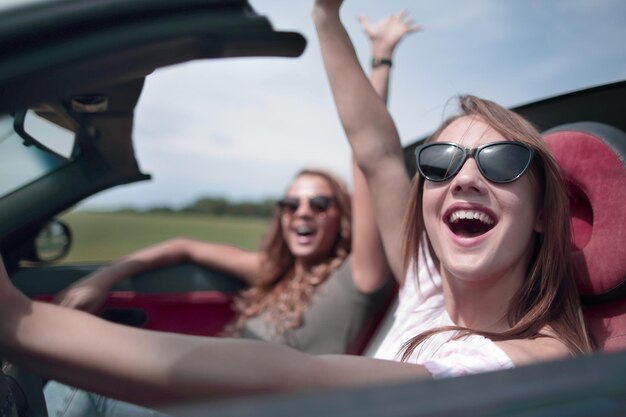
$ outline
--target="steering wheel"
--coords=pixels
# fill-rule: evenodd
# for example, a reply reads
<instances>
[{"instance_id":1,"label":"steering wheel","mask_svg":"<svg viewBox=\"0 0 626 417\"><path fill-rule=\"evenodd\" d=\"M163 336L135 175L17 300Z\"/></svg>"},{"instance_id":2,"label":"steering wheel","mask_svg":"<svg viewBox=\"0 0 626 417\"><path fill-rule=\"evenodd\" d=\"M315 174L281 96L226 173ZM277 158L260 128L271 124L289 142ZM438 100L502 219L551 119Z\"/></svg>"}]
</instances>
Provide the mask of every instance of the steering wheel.
<instances>
[{"instance_id":1,"label":"steering wheel","mask_svg":"<svg viewBox=\"0 0 626 417\"><path fill-rule=\"evenodd\" d=\"M43 394L43 386L42 379L37 375L20 367L18 367L8 362L3 361L0 376L0 417L48 417L45 401Z\"/></svg>"}]
</instances>

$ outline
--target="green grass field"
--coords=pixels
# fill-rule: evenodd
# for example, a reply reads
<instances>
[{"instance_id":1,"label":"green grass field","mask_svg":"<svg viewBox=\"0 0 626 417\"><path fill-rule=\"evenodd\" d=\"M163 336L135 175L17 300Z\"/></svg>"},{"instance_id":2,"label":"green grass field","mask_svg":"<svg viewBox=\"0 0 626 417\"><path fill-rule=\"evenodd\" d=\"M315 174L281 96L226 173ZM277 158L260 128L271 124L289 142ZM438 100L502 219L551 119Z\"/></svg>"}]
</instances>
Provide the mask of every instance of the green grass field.
<instances>
[{"instance_id":1,"label":"green grass field","mask_svg":"<svg viewBox=\"0 0 626 417\"><path fill-rule=\"evenodd\" d=\"M95 212L76 212L66 214L60 218L67 222L72 230L73 238L72 248L67 257L63 259L63 263L88 262L98 262L114 260L136 249L171 238L181 236L216 242L226 243L250 250L257 249L268 222L266 219L181 214L102 213Z\"/></svg>"}]
</instances>

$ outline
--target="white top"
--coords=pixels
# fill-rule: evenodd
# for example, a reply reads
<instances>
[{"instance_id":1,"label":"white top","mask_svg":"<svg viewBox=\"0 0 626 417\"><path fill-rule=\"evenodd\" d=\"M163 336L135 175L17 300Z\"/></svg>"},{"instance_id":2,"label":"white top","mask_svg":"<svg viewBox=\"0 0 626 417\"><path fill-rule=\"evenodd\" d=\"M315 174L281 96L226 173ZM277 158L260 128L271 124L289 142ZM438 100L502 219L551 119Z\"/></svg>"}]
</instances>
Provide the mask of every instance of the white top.
<instances>
[{"instance_id":1,"label":"white top","mask_svg":"<svg viewBox=\"0 0 626 417\"><path fill-rule=\"evenodd\" d=\"M421 255L418 260L418 279L411 268L399 293L399 303L394 315L394 320L391 328L374 355L375 358L400 361L405 343L422 332L434 328L455 325L445 308L441 279L429 256L425 263ZM425 366L434 378L440 378L465 375L515 367L513 363L506 353L491 340L482 336L472 334L456 340L450 340L457 332L440 332L431 336L415 349L407 361ZM419 278L419 285L415 284Z\"/></svg>"}]
</instances>

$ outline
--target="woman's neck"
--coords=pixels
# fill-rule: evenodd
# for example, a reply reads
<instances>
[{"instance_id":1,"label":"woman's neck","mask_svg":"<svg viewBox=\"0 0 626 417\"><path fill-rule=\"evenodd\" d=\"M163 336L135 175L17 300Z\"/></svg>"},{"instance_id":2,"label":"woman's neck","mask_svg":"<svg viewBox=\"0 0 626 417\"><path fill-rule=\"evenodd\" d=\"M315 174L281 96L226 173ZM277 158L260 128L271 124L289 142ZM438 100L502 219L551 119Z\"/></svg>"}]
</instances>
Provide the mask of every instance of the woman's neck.
<instances>
[{"instance_id":1,"label":"woman's neck","mask_svg":"<svg viewBox=\"0 0 626 417\"><path fill-rule=\"evenodd\" d=\"M294 262L294 273L297 275L302 274L306 274L314 272L321 266L331 261L334 256L332 252L327 253L323 253L313 257L295 257Z\"/></svg>"},{"instance_id":2,"label":"woman's neck","mask_svg":"<svg viewBox=\"0 0 626 417\"><path fill-rule=\"evenodd\" d=\"M307 262L303 260L296 260L294 266L294 275L297 276L301 276L304 274L310 273L319 263L311 262Z\"/></svg>"},{"instance_id":3,"label":"woman's neck","mask_svg":"<svg viewBox=\"0 0 626 417\"><path fill-rule=\"evenodd\" d=\"M523 274L513 271L505 276L475 280L461 279L442 269L443 288L445 299L445 306L448 313L455 324L475 330L494 332L501 332L509 329L508 316L509 309L520 286L523 279Z\"/></svg>"}]
</instances>

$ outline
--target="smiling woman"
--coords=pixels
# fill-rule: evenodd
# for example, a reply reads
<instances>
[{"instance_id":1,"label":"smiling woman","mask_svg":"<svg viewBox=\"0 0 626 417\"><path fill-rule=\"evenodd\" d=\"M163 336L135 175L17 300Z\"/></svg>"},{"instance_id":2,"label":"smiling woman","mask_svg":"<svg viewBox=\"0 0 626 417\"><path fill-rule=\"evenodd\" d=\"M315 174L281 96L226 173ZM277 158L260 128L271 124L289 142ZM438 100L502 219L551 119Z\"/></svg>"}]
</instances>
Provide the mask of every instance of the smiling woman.
<instances>
[{"instance_id":1,"label":"smiling woman","mask_svg":"<svg viewBox=\"0 0 626 417\"><path fill-rule=\"evenodd\" d=\"M543 348L547 354L558 346L537 346L537 352L531 353L532 340L560 341L570 353L582 353L590 349L580 316L580 310L568 246L569 234L567 210L568 201L558 169L540 136L525 120L493 103L470 96L460 98L461 115L446 121L422 149L457 149L448 144L452 141L473 148L474 158L454 161L445 174L433 173L430 168L432 164L439 164L433 153L418 152L418 167L424 179L416 181L412 187L416 197L409 205L408 225L411 233L406 235L406 266L427 247L443 278L443 293L451 320L441 326L410 337L405 331L404 359L408 359L417 347L439 331L457 330L462 335L479 334L495 342L514 362L525 363L532 360ZM481 151L495 146L504 147L510 164L501 164L502 160L481 160ZM428 241L417 239L425 230ZM476 303L467 301L469 294Z\"/></svg>"},{"instance_id":2,"label":"smiling woman","mask_svg":"<svg viewBox=\"0 0 626 417\"><path fill-rule=\"evenodd\" d=\"M349 194L344 184L333 175L319 170L307 169L298 174L290 186L285 197L278 204L279 209L275 215L261 249L263 256L258 277L234 304L239 317L227 330L227 334L236 335L243 331L243 336L278 341L308 351L323 350L314 346L323 340L321 329L312 332L310 324L317 322L315 310L319 308L316 304L323 303L325 309L333 307L322 299L341 293L339 288L332 289L320 287L347 258L351 247L351 207ZM330 351L346 351L351 343L345 346ZM305 328L300 325L305 319L310 325ZM342 336L336 335L328 339L342 340ZM311 307L312 298L318 299ZM321 300L319 290L323 296Z\"/></svg>"},{"instance_id":3,"label":"smiling woman","mask_svg":"<svg viewBox=\"0 0 626 417\"><path fill-rule=\"evenodd\" d=\"M423 177L417 176L411 187L403 172L402 153L396 129L386 109L378 103L360 68L353 49L338 16L341 0L317 0L313 13L328 75L340 116L357 161L366 176L373 196L387 257L396 276L408 275L400 294L400 305L393 325L376 356L422 364L435 376L453 375L502 368L590 351L569 258L569 235L568 200L557 166L538 133L525 119L492 102L470 96L459 98L460 114L446 120L417 154L418 168ZM497 158L489 157L492 152L500 153ZM434 263L428 267L428 254Z\"/></svg>"},{"instance_id":4,"label":"smiling woman","mask_svg":"<svg viewBox=\"0 0 626 417\"><path fill-rule=\"evenodd\" d=\"M327 174L311 170L301 172L290 187L285 198L278 203L281 209L281 226L282 236L291 253L297 257L296 270L304 270L307 264L315 263L321 258L328 256L330 252L338 234L345 241L342 245L344 256L348 251L348 242L346 238L350 235L350 221L349 217L351 210L347 190L338 180Z\"/></svg>"},{"instance_id":5,"label":"smiling woman","mask_svg":"<svg viewBox=\"0 0 626 417\"><path fill-rule=\"evenodd\" d=\"M176 238L136 251L85 277L57 295L56 300L61 305L94 312L100 308L110 290L121 281L150 270L188 262L223 271L241 280L248 286L234 302L236 317L224 333L228 335L278 342L313 353L341 353L351 350L367 325L367 318L381 308L391 289L389 275L384 273L385 264L372 268L368 275L376 275L377 282L372 288L362 289L364 275L351 272L349 256L353 231L351 197L344 183L333 175L321 170L307 169L299 173L289 187L285 197L279 201L259 250L246 250L233 246L187 238ZM329 327L327 320L332 310L334 325Z\"/></svg>"}]
</instances>

